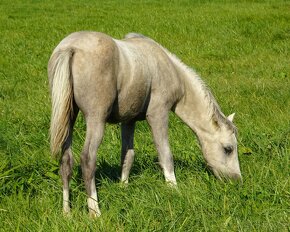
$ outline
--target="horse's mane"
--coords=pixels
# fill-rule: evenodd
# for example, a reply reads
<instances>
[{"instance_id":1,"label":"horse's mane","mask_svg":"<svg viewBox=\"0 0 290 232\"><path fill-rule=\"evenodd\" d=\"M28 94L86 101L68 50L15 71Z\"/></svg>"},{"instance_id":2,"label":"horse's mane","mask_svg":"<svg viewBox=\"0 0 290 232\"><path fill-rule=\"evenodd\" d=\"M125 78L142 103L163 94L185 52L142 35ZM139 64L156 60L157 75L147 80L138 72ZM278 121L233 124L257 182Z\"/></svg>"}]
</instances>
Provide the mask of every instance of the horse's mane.
<instances>
[{"instance_id":1,"label":"horse's mane","mask_svg":"<svg viewBox=\"0 0 290 232\"><path fill-rule=\"evenodd\" d=\"M192 78L200 87L202 91L204 94L204 99L208 102L209 114L212 120L216 121L219 125L219 123L225 124L228 128L232 129L235 134L237 133L237 129L233 123L223 114L216 100L211 92L209 88L196 72L191 68L183 63L178 57L170 52L165 48L161 46L163 49L168 55L176 65L189 74L188 76Z\"/></svg>"},{"instance_id":2,"label":"horse's mane","mask_svg":"<svg viewBox=\"0 0 290 232\"><path fill-rule=\"evenodd\" d=\"M227 125L230 129L231 127L235 133L237 129L231 121L227 119L227 117L222 113L220 108L213 95L208 87L196 72L191 68L185 64L174 54L169 51L161 45L152 39L141 34L137 33L130 33L125 36L125 39L138 38L146 39L151 41L158 45L170 58L174 64L175 64L182 70L186 73L187 73L189 77L194 78L193 82L194 81L199 85L202 90L205 99L208 103L209 109L209 113L210 117L218 123L220 122Z\"/></svg>"},{"instance_id":3,"label":"horse's mane","mask_svg":"<svg viewBox=\"0 0 290 232\"><path fill-rule=\"evenodd\" d=\"M201 89L204 94L204 99L208 102L209 114L211 118L219 124L220 123L227 125L227 127L231 129L236 133L237 133L237 129L233 123L223 114L215 98L209 88L196 72L191 68L183 63L178 57L170 52L166 49L162 47L175 64L179 66L185 72L189 74L188 76L195 79L192 81L194 81L199 85Z\"/></svg>"}]
</instances>

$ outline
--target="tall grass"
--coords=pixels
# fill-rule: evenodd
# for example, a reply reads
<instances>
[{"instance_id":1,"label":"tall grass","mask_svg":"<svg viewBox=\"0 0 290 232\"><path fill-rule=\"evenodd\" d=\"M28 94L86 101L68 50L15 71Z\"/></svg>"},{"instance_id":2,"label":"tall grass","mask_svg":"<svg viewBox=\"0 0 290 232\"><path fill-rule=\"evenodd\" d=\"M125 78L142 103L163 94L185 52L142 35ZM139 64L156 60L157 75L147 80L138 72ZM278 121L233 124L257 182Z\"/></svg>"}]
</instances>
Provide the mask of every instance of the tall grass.
<instances>
[{"instance_id":1,"label":"tall grass","mask_svg":"<svg viewBox=\"0 0 290 232\"><path fill-rule=\"evenodd\" d=\"M290 69L289 65L290 43L290 2L281 0L275 1L137 1L12 1L1 0L0 5L0 194L0 231L7 231L181 231L289 231L289 205L290 101ZM58 162L51 159L49 154L48 133L50 117L50 105L46 69L48 59L53 49L67 34L81 30L101 31L120 39L127 33L133 31L152 37L178 56L187 64L197 70L211 89L226 114L236 112L236 124L239 130L239 155L243 177L243 184L219 182L206 170L197 140L191 131L174 115L170 116L170 142L174 154L176 174L179 186L177 191L167 187L157 163L156 152L152 142L151 133L145 121L137 124L135 140L136 157L128 188L119 185L120 134L118 125L107 125L105 137L98 154L97 167L97 183L102 217L92 221L87 214L86 200L79 163L79 156L84 140L84 120L80 116L75 129L74 150L76 163L71 188L73 212L69 218L63 217L61 207L61 184L58 172Z\"/></svg>"}]
</instances>

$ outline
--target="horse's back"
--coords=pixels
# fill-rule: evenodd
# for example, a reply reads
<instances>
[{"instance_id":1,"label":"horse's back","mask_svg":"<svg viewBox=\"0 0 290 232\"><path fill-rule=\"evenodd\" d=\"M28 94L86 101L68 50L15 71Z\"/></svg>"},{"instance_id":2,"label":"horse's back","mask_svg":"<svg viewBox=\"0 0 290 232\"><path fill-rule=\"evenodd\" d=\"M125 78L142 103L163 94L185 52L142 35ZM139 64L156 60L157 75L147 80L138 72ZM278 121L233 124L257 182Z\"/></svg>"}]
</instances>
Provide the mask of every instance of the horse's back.
<instances>
[{"instance_id":1,"label":"horse's back","mask_svg":"<svg viewBox=\"0 0 290 232\"><path fill-rule=\"evenodd\" d=\"M58 50L64 49L68 47L73 47L73 48L82 50L87 51L92 51L99 47L104 45L111 46L114 44L113 39L109 36L105 34L100 32L86 31L81 31L79 32L75 32L70 34L63 39L58 45L55 49L54 52Z\"/></svg>"},{"instance_id":2,"label":"horse's back","mask_svg":"<svg viewBox=\"0 0 290 232\"><path fill-rule=\"evenodd\" d=\"M160 103L169 102L173 104L176 99L178 89L180 84L176 72L175 68L171 60L159 45L151 39L135 34L129 34L125 40L116 40L102 33L96 32L84 32L72 33L61 41L54 51L56 53L62 50L73 49L73 57L71 63L71 67L75 101L84 114L98 115L102 112L107 112L110 120L115 122L122 121L127 121L138 118L143 118L152 97L160 99Z\"/></svg>"}]
</instances>

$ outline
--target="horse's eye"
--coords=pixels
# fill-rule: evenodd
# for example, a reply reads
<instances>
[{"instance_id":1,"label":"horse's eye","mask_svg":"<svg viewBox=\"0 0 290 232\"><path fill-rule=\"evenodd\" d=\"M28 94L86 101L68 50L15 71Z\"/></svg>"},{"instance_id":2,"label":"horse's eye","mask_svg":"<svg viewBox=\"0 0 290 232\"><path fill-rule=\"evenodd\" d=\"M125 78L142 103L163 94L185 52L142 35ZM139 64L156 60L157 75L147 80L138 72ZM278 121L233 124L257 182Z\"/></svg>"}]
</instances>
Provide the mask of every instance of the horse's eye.
<instances>
[{"instance_id":1,"label":"horse's eye","mask_svg":"<svg viewBox=\"0 0 290 232\"><path fill-rule=\"evenodd\" d=\"M231 145L227 145L229 146L225 146L224 149L225 154L230 155L233 151L233 146Z\"/></svg>"}]
</instances>

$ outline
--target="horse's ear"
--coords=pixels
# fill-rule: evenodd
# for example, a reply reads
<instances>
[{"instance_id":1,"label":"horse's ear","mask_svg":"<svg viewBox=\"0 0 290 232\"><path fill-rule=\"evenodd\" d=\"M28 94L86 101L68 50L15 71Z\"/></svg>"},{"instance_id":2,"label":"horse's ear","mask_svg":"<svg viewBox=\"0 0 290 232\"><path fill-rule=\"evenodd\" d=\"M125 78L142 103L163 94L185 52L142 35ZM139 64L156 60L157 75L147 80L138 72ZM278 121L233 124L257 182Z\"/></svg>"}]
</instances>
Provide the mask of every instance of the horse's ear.
<instances>
[{"instance_id":1,"label":"horse's ear","mask_svg":"<svg viewBox=\"0 0 290 232\"><path fill-rule=\"evenodd\" d=\"M230 120L232 123L235 115L235 114L236 113L233 113L227 117L229 121Z\"/></svg>"}]
</instances>

